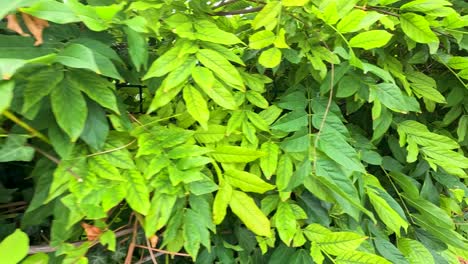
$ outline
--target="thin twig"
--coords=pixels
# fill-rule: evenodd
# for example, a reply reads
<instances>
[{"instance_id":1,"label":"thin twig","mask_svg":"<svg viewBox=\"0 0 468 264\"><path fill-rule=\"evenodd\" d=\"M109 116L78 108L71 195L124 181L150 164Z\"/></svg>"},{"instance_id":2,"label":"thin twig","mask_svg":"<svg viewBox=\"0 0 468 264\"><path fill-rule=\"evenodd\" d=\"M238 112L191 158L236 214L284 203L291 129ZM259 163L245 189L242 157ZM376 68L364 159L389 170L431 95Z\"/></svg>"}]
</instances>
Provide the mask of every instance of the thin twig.
<instances>
[{"instance_id":1,"label":"thin twig","mask_svg":"<svg viewBox=\"0 0 468 264\"><path fill-rule=\"evenodd\" d=\"M41 149L31 145L28 146L30 146L36 150L36 151L44 156L56 164L58 165L62 162L59 159L49 154ZM83 182L83 179L70 168L67 168L66 171L68 172L77 179L78 182Z\"/></svg>"},{"instance_id":2,"label":"thin twig","mask_svg":"<svg viewBox=\"0 0 468 264\"><path fill-rule=\"evenodd\" d=\"M316 172L317 164L317 160L316 151L320 135L324 127L328 113L329 113L332 101L334 89L333 90L334 84L335 70L334 65L335 64L331 63L330 82L330 91L327 104L325 111L323 115L323 118L316 136L314 143L314 148L313 152L314 160L314 169Z\"/></svg>"},{"instance_id":3,"label":"thin twig","mask_svg":"<svg viewBox=\"0 0 468 264\"><path fill-rule=\"evenodd\" d=\"M126 258L124 263L127 264L131 264L132 258L136 243L136 238L138 226L138 221L135 219L132 232L133 233L132 237L132 241L131 241L128 249Z\"/></svg>"},{"instance_id":4,"label":"thin twig","mask_svg":"<svg viewBox=\"0 0 468 264\"><path fill-rule=\"evenodd\" d=\"M114 152L119 150L124 149L128 147L134 143L135 141L136 143L136 139L133 140L127 144L116 148L103 151L95 153L90 154L85 157L90 157L104 154Z\"/></svg>"},{"instance_id":5,"label":"thin twig","mask_svg":"<svg viewBox=\"0 0 468 264\"><path fill-rule=\"evenodd\" d=\"M221 3L218 3L220 4L214 6L213 8L216 9L230 4L240 1L238 0L228 0L226 1L221 1Z\"/></svg>"},{"instance_id":6,"label":"thin twig","mask_svg":"<svg viewBox=\"0 0 468 264\"><path fill-rule=\"evenodd\" d=\"M390 12L376 7L370 6L356 6L353 8L359 9L365 11L370 10L375 11L379 13L385 14L396 17L400 17L400 15L396 13Z\"/></svg>"},{"instance_id":7,"label":"thin twig","mask_svg":"<svg viewBox=\"0 0 468 264\"><path fill-rule=\"evenodd\" d=\"M17 117L11 112L7 110L4 110L3 115L15 123L29 132L34 136L38 138L46 143L50 145L51 143L49 139L47 137L37 130L21 120Z\"/></svg>"},{"instance_id":8,"label":"thin twig","mask_svg":"<svg viewBox=\"0 0 468 264\"><path fill-rule=\"evenodd\" d=\"M155 264L157 264L157 261L152 250L148 250L149 253L152 261ZM148 248L152 248L148 239L146 239L146 241Z\"/></svg>"},{"instance_id":9,"label":"thin twig","mask_svg":"<svg viewBox=\"0 0 468 264\"><path fill-rule=\"evenodd\" d=\"M141 248L158 252L165 254L181 256L190 257L190 255L185 253L181 253L168 251L160 249L153 248L141 245L135 245L135 247Z\"/></svg>"},{"instance_id":10,"label":"thin twig","mask_svg":"<svg viewBox=\"0 0 468 264\"><path fill-rule=\"evenodd\" d=\"M237 10L229 11L224 11L216 12L212 15L217 16L223 16L236 15L252 13L257 12L263 9L263 6L259 7L258 7L246 9Z\"/></svg>"},{"instance_id":11,"label":"thin twig","mask_svg":"<svg viewBox=\"0 0 468 264\"><path fill-rule=\"evenodd\" d=\"M143 264L151 260L152 260L152 256L149 256L145 257L134 264ZM162 255L164 255L164 253L157 253L153 256L158 257Z\"/></svg>"},{"instance_id":12,"label":"thin twig","mask_svg":"<svg viewBox=\"0 0 468 264\"><path fill-rule=\"evenodd\" d=\"M50 247L49 245L37 245L35 246L30 246L28 253L29 254L33 254L42 252L43 253L47 253L54 252L58 249L54 247ZM132 232L134 231L130 228L128 228L123 230L115 232L116 239L117 238L133 233ZM80 246L82 244L88 241L76 241L78 242L70 243L70 244L76 247Z\"/></svg>"},{"instance_id":13,"label":"thin twig","mask_svg":"<svg viewBox=\"0 0 468 264\"><path fill-rule=\"evenodd\" d=\"M17 201L19 202L14 202L0 205L0 209L12 207L24 205L27 205L27 202L23 201Z\"/></svg>"}]
</instances>

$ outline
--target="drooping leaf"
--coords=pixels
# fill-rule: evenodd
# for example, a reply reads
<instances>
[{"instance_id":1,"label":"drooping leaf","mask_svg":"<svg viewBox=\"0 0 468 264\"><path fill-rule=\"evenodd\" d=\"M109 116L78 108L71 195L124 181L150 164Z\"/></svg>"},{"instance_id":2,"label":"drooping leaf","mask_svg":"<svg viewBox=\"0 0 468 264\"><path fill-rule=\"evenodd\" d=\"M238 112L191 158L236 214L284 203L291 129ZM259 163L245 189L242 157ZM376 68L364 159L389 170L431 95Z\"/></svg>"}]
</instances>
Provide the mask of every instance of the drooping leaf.
<instances>
[{"instance_id":1,"label":"drooping leaf","mask_svg":"<svg viewBox=\"0 0 468 264\"><path fill-rule=\"evenodd\" d=\"M241 77L237 69L221 54L213 50L207 49L200 49L196 55L198 60L206 67L213 71L217 76L219 78L228 84L236 88L242 90L246 90Z\"/></svg>"},{"instance_id":2,"label":"drooping leaf","mask_svg":"<svg viewBox=\"0 0 468 264\"><path fill-rule=\"evenodd\" d=\"M278 164L279 149L278 145L272 142L266 142L262 144L261 149L266 155L260 158L260 166L264 175L268 179L274 174L275 174Z\"/></svg>"},{"instance_id":3,"label":"drooping leaf","mask_svg":"<svg viewBox=\"0 0 468 264\"><path fill-rule=\"evenodd\" d=\"M429 250L422 244L418 241L407 238L401 238L399 239L398 240L398 248L405 256L409 261L412 264L419 264L426 263L433 264L435 263L433 258Z\"/></svg>"},{"instance_id":4,"label":"drooping leaf","mask_svg":"<svg viewBox=\"0 0 468 264\"><path fill-rule=\"evenodd\" d=\"M221 223L224 219L226 215L226 211L229 204L231 200L232 192L233 191L231 186L227 183L226 182L222 182L219 187L218 191L214 199L213 206L213 223L217 225Z\"/></svg>"},{"instance_id":5,"label":"drooping leaf","mask_svg":"<svg viewBox=\"0 0 468 264\"><path fill-rule=\"evenodd\" d=\"M18 263L27 255L29 246L29 239L26 233L17 228L13 233L8 236L2 241L0 243L0 256L5 264L14 264Z\"/></svg>"},{"instance_id":6,"label":"drooping leaf","mask_svg":"<svg viewBox=\"0 0 468 264\"><path fill-rule=\"evenodd\" d=\"M151 206L149 196L148 186L144 178L138 171L134 170L129 170L124 172L122 176L127 180L126 184L128 188L127 189L127 195L125 199L129 204L132 209L143 215L147 215Z\"/></svg>"},{"instance_id":7,"label":"drooping leaf","mask_svg":"<svg viewBox=\"0 0 468 264\"><path fill-rule=\"evenodd\" d=\"M243 223L255 234L261 236L271 236L270 223L268 219L257 206L252 198L246 194L242 192L233 190L231 198L229 205L234 214L238 216Z\"/></svg>"},{"instance_id":8,"label":"drooping leaf","mask_svg":"<svg viewBox=\"0 0 468 264\"><path fill-rule=\"evenodd\" d=\"M240 189L245 192L250 192L263 193L270 190L274 189L274 185L272 185L264 181L256 175L251 173L233 169L229 169L225 171L226 181L232 186Z\"/></svg>"},{"instance_id":9,"label":"drooping leaf","mask_svg":"<svg viewBox=\"0 0 468 264\"><path fill-rule=\"evenodd\" d=\"M183 97L186 104L187 110L192 117L199 122L199 123L203 128L208 129L209 112L207 104L205 100L199 91L191 85L186 85L183 90Z\"/></svg>"},{"instance_id":10,"label":"drooping leaf","mask_svg":"<svg viewBox=\"0 0 468 264\"><path fill-rule=\"evenodd\" d=\"M88 113L86 102L78 87L69 78L65 78L53 89L50 96L52 108L52 110L59 126L69 135L72 141L76 141L81 134L85 126Z\"/></svg>"}]
</instances>

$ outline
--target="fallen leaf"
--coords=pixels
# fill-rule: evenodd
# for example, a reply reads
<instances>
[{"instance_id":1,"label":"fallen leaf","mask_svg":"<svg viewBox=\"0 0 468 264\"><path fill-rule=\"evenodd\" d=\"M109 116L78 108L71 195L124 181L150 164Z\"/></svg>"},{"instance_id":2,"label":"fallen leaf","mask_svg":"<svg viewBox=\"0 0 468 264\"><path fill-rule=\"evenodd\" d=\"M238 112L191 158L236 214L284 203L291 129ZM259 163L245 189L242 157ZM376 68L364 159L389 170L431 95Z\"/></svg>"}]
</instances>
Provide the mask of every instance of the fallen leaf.
<instances>
[{"instance_id":1,"label":"fallen leaf","mask_svg":"<svg viewBox=\"0 0 468 264\"><path fill-rule=\"evenodd\" d=\"M89 241L93 241L97 239L102 233L102 230L99 228L95 226L87 224L88 223L81 223L81 225L84 229L87 236L87 238Z\"/></svg>"},{"instance_id":2,"label":"fallen leaf","mask_svg":"<svg viewBox=\"0 0 468 264\"><path fill-rule=\"evenodd\" d=\"M11 14L6 16L7 22L7 28L17 33L22 36L30 36L30 35L24 32L17 19L16 14Z\"/></svg>"}]
</instances>

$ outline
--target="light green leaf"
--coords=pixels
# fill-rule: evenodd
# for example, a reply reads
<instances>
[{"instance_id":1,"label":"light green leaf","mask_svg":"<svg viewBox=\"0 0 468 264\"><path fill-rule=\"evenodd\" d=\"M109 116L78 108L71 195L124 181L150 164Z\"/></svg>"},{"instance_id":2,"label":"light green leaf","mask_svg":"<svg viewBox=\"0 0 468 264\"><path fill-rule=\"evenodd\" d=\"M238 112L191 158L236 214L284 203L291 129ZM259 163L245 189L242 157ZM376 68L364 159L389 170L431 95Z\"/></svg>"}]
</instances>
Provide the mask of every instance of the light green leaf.
<instances>
[{"instance_id":1,"label":"light green leaf","mask_svg":"<svg viewBox=\"0 0 468 264\"><path fill-rule=\"evenodd\" d=\"M293 210L290 203L285 202L280 202L278 206L277 211L275 217L275 224L278 234L280 238L285 244L289 246L296 232L296 218L294 214Z\"/></svg>"},{"instance_id":2,"label":"light green leaf","mask_svg":"<svg viewBox=\"0 0 468 264\"><path fill-rule=\"evenodd\" d=\"M385 45L389 42L393 35L384 30L371 30L364 32L360 33L352 38L349 42L350 46L353 47L362 48L366 50L368 50L381 47Z\"/></svg>"},{"instance_id":3,"label":"light green leaf","mask_svg":"<svg viewBox=\"0 0 468 264\"><path fill-rule=\"evenodd\" d=\"M274 123L271 127L273 129L282 130L280 131L288 132L292 132L297 131L304 127L308 126L308 117L307 113L303 110L296 110L284 115Z\"/></svg>"},{"instance_id":4,"label":"light green leaf","mask_svg":"<svg viewBox=\"0 0 468 264\"><path fill-rule=\"evenodd\" d=\"M197 215L193 211L189 209L189 211L185 213L184 218L183 233L184 243L184 247L187 252L191 255L195 261L197 256L200 248L200 244L202 240L201 235L199 231L199 225Z\"/></svg>"},{"instance_id":5,"label":"light green leaf","mask_svg":"<svg viewBox=\"0 0 468 264\"><path fill-rule=\"evenodd\" d=\"M213 153L211 153L212 157L219 162L228 163L245 163L253 161L265 155L263 152L252 149L242 147L234 146L221 145L216 148Z\"/></svg>"},{"instance_id":6,"label":"light green leaf","mask_svg":"<svg viewBox=\"0 0 468 264\"><path fill-rule=\"evenodd\" d=\"M267 217L263 213L257 206L254 200L246 194L242 192L234 190L229 205L233 213L239 217L241 221L245 224L247 228L255 234L259 236L263 236L270 237L271 235L270 227L270 223Z\"/></svg>"},{"instance_id":7,"label":"light green leaf","mask_svg":"<svg viewBox=\"0 0 468 264\"><path fill-rule=\"evenodd\" d=\"M21 264L48 264L49 262L49 256L45 253L37 253L28 257L23 261L22 260Z\"/></svg>"},{"instance_id":8,"label":"light green leaf","mask_svg":"<svg viewBox=\"0 0 468 264\"><path fill-rule=\"evenodd\" d=\"M276 181L276 183L278 190L282 191L286 189L289 185L290 180L293 174L293 164L291 158L287 155L284 154L280 156L280 157L277 168Z\"/></svg>"},{"instance_id":9,"label":"light green leaf","mask_svg":"<svg viewBox=\"0 0 468 264\"><path fill-rule=\"evenodd\" d=\"M393 263L377 255L365 252L357 251L345 251L344 254L339 255L335 260L335 263L340 264L390 264Z\"/></svg>"},{"instance_id":10,"label":"light green leaf","mask_svg":"<svg viewBox=\"0 0 468 264\"><path fill-rule=\"evenodd\" d=\"M465 70L463 69L468 69L468 57L455 56L451 58L450 58L447 65L454 69Z\"/></svg>"},{"instance_id":11,"label":"light green leaf","mask_svg":"<svg viewBox=\"0 0 468 264\"><path fill-rule=\"evenodd\" d=\"M13 92L15 84L13 81L0 81L0 115L5 110L9 108L14 95Z\"/></svg>"},{"instance_id":12,"label":"light green leaf","mask_svg":"<svg viewBox=\"0 0 468 264\"><path fill-rule=\"evenodd\" d=\"M104 20L100 18L95 9L91 6L82 4L77 0L67 0L65 3L80 19L88 28L94 31L102 31L108 28L108 24Z\"/></svg>"},{"instance_id":13,"label":"light green leaf","mask_svg":"<svg viewBox=\"0 0 468 264\"><path fill-rule=\"evenodd\" d=\"M206 95L212 99L215 103L227 109L232 110L236 110L238 107L234 97L231 91L221 83L217 81L216 80L211 88L205 85L204 86L200 86Z\"/></svg>"},{"instance_id":14,"label":"light green leaf","mask_svg":"<svg viewBox=\"0 0 468 264\"><path fill-rule=\"evenodd\" d=\"M275 34L273 32L266 30L256 32L249 37L249 47L252 49L261 49L265 47L269 46L273 44L276 38Z\"/></svg>"},{"instance_id":15,"label":"light green leaf","mask_svg":"<svg viewBox=\"0 0 468 264\"><path fill-rule=\"evenodd\" d=\"M213 50L205 49L200 49L196 55L198 60L206 67L213 71L217 76L219 78L225 82L229 85L241 90L246 90L241 77L237 69L221 54Z\"/></svg>"},{"instance_id":16,"label":"light green leaf","mask_svg":"<svg viewBox=\"0 0 468 264\"><path fill-rule=\"evenodd\" d=\"M256 175L248 172L233 169L229 169L225 171L226 181L232 186L240 189L245 192L265 193L267 191L271 190L275 188L275 186L268 183L264 181Z\"/></svg>"},{"instance_id":17,"label":"light green leaf","mask_svg":"<svg viewBox=\"0 0 468 264\"><path fill-rule=\"evenodd\" d=\"M400 9L405 11L409 11L420 12L428 15L435 16L440 16L444 17L457 12L451 8L447 7L453 5L449 2L444 0L414 0L416 1L411 1L401 6Z\"/></svg>"},{"instance_id":18,"label":"light green leaf","mask_svg":"<svg viewBox=\"0 0 468 264\"><path fill-rule=\"evenodd\" d=\"M309 2L309 0L283 0L282 2L283 6L303 6Z\"/></svg>"},{"instance_id":19,"label":"light green leaf","mask_svg":"<svg viewBox=\"0 0 468 264\"><path fill-rule=\"evenodd\" d=\"M150 205L148 185L143 177L138 171L134 170L129 170L124 172L123 176L127 181L126 185L127 187L127 195L125 198L128 203L132 209L141 214L146 216L148 213L151 205Z\"/></svg>"},{"instance_id":20,"label":"light green leaf","mask_svg":"<svg viewBox=\"0 0 468 264\"><path fill-rule=\"evenodd\" d=\"M147 113L150 113L166 105L171 102L172 99L178 95L184 86L180 84L180 86L174 88L167 91L166 91L161 87L158 88L154 96L153 100L148 109Z\"/></svg>"},{"instance_id":21,"label":"light green leaf","mask_svg":"<svg viewBox=\"0 0 468 264\"><path fill-rule=\"evenodd\" d=\"M11 235L7 236L4 240L0 242L0 259L2 259L2 263L7 264L15 264L20 262L23 258L27 256L28 251L29 247L29 240L28 235L19 229L16 229Z\"/></svg>"},{"instance_id":22,"label":"light green leaf","mask_svg":"<svg viewBox=\"0 0 468 264\"><path fill-rule=\"evenodd\" d=\"M213 223L217 225L221 224L225 217L226 216L227 208L231 200L232 192L232 187L226 182L224 181L220 183L218 191L214 199L213 206Z\"/></svg>"},{"instance_id":23,"label":"light green leaf","mask_svg":"<svg viewBox=\"0 0 468 264\"><path fill-rule=\"evenodd\" d=\"M202 128L198 129L194 135L195 138L198 142L203 143L212 143L217 142L223 140L226 136L226 128L225 126L210 124L208 126L208 130L206 130Z\"/></svg>"},{"instance_id":24,"label":"light green leaf","mask_svg":"<svg viewBox=\"0 0 468 264\"><path fill-rule=\"evenodd\" d=\"M192 69L192 77L197 85L203 89L205 91L209 90L208 91L212 89L215 83L215 78L211 70L208 69L204 67L198 66Z\"/></svg>"},{"instance_id":25,"label":"light green leaf","mask_svg":"<svg viewBox=\"0 0 468 264\"><path fill-rule=\"evenodd\" d=\"M186 85L183 90L183 96L188 112L194 119L198 121L201 126L205 129L208 129L208 122L210 115L207 104L205 100L199 91L191 85Z\"/></svg>"},{"instance_id":26,"label":"light green leaf","mask_svg":"<svg viewBox=\"0 0 468 264\"><path fill-rule=\"evenodd\" d=\"M88 165L90 170L98 176L102 178L111 180L120 181L125 181L126 179L120 173L118 169L111 164L111 163L99 156L94 156L88 160Z\"/></svg>"},{"instance_id":27,"label":"light green leaf","mask_svg":"<svg viewBox=\"0 0 468 264\"><path fill-rule=\"evenodd\" d=\"M279 65L281 61L281 50L275 47L274 47L267 50L263 51L259 57L258 62L263 66L267 68L273 68Z\"/></svg>"},{"instance_id":28,"label":"light green leaf","mask_svg":"<svg viewBox=\"0 0 468 264\"><path fill-rule=\"evenodd\" d=\"M247 100L257 107L264 109L268 108L269 104L269 103L259 92L251 90L249 90L248 92L247 90L246 96Z\"/></svg>"},{"instance_id":29,"label":"light green leaf","mask_svg":"<svg viewBox=\"0 0 468 264\"><path fill-rule=\"evenodd\" d=\"M60 24L64 24L76 22L79 22L80 20L70 8L66 5L60 2L52 0L41 0L26 8L20 8L20 11L34 16L49 21Z\"/></svg>"},{"instance_id":30,"label":"light green leaf","mask_svg":"<svg viewBox=\"0 0 468 264\"><path fill-rule=\"evenodd\" d=\"M382 193L385 191L379 191L373 188L367 188L367 195L369 196L369 200L373 206L380 218L390 230L394 231L399 238L400 234L400 229L402 228L407 231L408 225L407 220L402 217L392 206L392 205L387 202L386 199L382 198ZM387 199L393 199L387 194ZM400 206L394 200L394 205Z\"/></svg>"},{"instance_id":31,"label":"light green leaf","mask_svg":"<svg viewBox=\"0 0 468 264\"><path fill-rule=\"evenodd\" d=\"M116 236L114 232L110 230L108 230L99 236L99 242L103 245L107 245L107 249L111 251L115 251L116 247Z\"/></svg>"},{"instance_id":32,"label":"light green leaf","mask_svg":"<svg viewBox=\"0 0 468 264\"><path fill-rule=\"evenodd\" d=\"M314 238L310 238L310 240L316 242L319 247L324 251L330 254L338 256L342 255L345 251L352 251L356 250L367 237L365 237L359 234L351 232L332 232L322 236L318 236Z\"/></svg>"},{"instance_id":33,"label":"light green leaf","mask_svg":"<svg viewBox=\"0 0 468 264\"><path fill-rule=\"evenodd\" d=\"M53 89L50 96L52 108L52 110L59 126L68 134L73 142L76 141L81 134L85 126L88 112L87 106L84 98L79 89L69 78L65 78Z\"/></svg>"},{"instance_id":34,"label":"light green leaf","mask_svg":"<svg viewBox=\"0 0 468 264\"><path fill-rule=\"evenodd\" d=\"M257 29L263 26L264 27L268 30L272 30L276 25L278 22L277 16L278 16L281 10L281 2L279 1L271 1L263 7L263 8L255 17L252 23L252 25L253 29Z\"/></svg>"},{"instance_id":35,"label":"light green leaf","mask_svg":"<svg viewBox=\"0 0 468 264\"><path fill-rule=\"evenodd\" d=\"M398 248L409 261L412 264L436 264L429 250L422 244L418 241L407 238L399 238L398 241Z\"/></svg>"},{"instance_id":36,"label":"light green leaf","mask_svg":"<svg viewBox=\"0 0 468 264\"><path fill-rule=\"evenodd\" d=\"M151 200L151 206L149 210L148 214L145 218L144 224L145 236L149 237L162 228L168 223L170 217L175 203L176 203L177 196L163 193L161 192L155 192Z\"/></svg>"},{"instance_id":37,"label":"light green leaf","mask_svg":"<svg viewBox=\"0 0 468 264\"><path fill-rule=\"evenodd\" d=\"M278 163L279 149L278 145L272 142L266 142L261 145L261 151L262 151L267 154L266 155L260 158L260 166L264 175L267 179L270 179L273 174L275 174L277 167Z\"/></svg>"},{"instance_id":38,"label":"light green leaf","mask_svg":"<svg viewBox=\"0 0 468 264\"><path fill-rule=\"evenodd\" d=\"M428 43L439 42L438 38L432 30L431 30L429 22L422 16L412 13L405 13L400 16L401 27L404 33L410 38L416 42L421 43Z\"/></svg>"},{"instance_id":39,"label":"light green leaf","mask_svg":"<svg viewBox=\"0 0 468 264\"><path fill-rule=\"evenodd\" d=\"M200 40L212 42L227 45L231 45L243 42L237 37L237 36L233 34L220 29L219 29L217 25L207 20L203 20L197 19L194 24L195 30L196 30L195 37Z\"/></svg>"},{"instance_id":40,"label":"light green leaf","mask_svg":"<svg viewBox=\"0 0 468 264\"><path fill-rule=\"evenodd\" d=\"M245 111L246 114L251 123L252 124L257 128L260 130L265 131L269 131L269 127L267 122L261 117L256 113L251 111Z\"/></svg>"},{"instance_id":41,"label":"light green leaf","mask_svg":"<svg viewBox=\"0 0 468 264\"><path fill-rule=\"evenodd\" d=\"M24 66L27 62L28 61L20 59L0 58L0 75L1 79L5 80L9 80L15 73L18 69Z\"/></svg>"},{"instance_id":42,"label":"light green leaf","mask_svg":"<svg viewBox=\"0 0 468 264\"><path fill-rule=\"evenodd\" d=\"M145 80L154 77L160 77L174 70L180 66L184 62L185 62L188 56L187 54L180 55L180 48L174 47L168 51L155 60L152 64L143 78Z\"/></svg>"},{"instance_id":43,"label":"light green leaf","mask_svg":"<svg viewBox=\"0 0 468 264\"><path fill-rule=\"evenodd\" d=\"M361 21L366 17L367 13L366 11L355 9L342 18L337 25L337 29L342 33L356 32L362 28L361 25Z\"/></svg>"},{"instance_id":44,"label":"light green leaf","mask_svg":"<svg viewBox=\"0 0 468 264\"><path fill-rule=\"evenodd\" d=\"M166 92L179 86L183 84L190 76L192 72L192 70L195 66L197 62L195 58L193 57L189 57L177 68L168 74L168 75L164 80L160 88L158 89L163 89L165 93Z\"/></svg>"},{"instance_id":45,"label":"light green leaf","mask_svg":"<svg viewBox=\"0 0 468 264\"><path fill-rule=\"evenodd\" d=\"M410 86L417 96L422 97L429 100L440 103L446 103L445 98L436 88L436 83L434 79L420 72L412 72L405 74L409 82L410 80Z\"/></svg>"},{"instance_id":46,"label":"light green leaf","mask_svg":"<svg viewBox=\"0 0 468 264\"><path fill-rule=\"evenodd\" d=\"M231 115L226 127L226 134L229 135L233 133L235 131L240 128L244 121L246 117L245 111L243 110L236 110L238 111L233 111L230 113Z\"/></svg>"}]
</instances>

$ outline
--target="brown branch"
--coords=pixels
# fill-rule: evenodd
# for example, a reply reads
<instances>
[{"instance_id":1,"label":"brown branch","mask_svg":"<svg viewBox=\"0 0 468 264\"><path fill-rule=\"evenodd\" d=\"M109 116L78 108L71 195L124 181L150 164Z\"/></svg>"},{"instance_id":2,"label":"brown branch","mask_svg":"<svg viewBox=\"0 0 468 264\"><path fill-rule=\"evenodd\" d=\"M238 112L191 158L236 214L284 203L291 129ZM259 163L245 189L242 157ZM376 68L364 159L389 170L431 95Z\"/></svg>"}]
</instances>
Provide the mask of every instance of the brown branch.
<instances>
[{"instance_id":1,"label":"brown branch","mask_svg":"<svg viewBox=\"0 0 468 264\"><path fill-rule=\"evenodd\" d=\"M135 245L135 247L141 248L158 252L165 254L175 255L180 256L190 257L190 255L185 253L181 253L168 251L160 249L153 248L141 245Z\"/></svg>"},{"instance_id":2,"label":"brown branch","mask_svg":"<svg viewBox=\"0 0 468 264\"><path fill-rule=\"evenodd\" d=\"M131 241L128 249L126 258L124 263L127 264L131 264L134 250L135 248L136 242L136 238L138 226L138 222L135 218L135 221L132 230L133 235L132 236L132 241Z\"/></svg>"},{"instance_id":3,"label":"brown branch","mask_svg":"<svg viewBox=\"0 0 468 264\"><path fill-rule=\"evenodd\" d=\"M216 12L212 15L215 16L223 16L236 15L252 13L257 12L263 9L263 6L259 7L258 7L246 9L237 10L229 11L224 11Z\"/></svg>"},{"instance_id":4,"label":"brown branch","mask_svg":"<svg viewBox=\"0 0 468 264\"><path fill-rule=\"evenodd\" d=\"M157 264L157 261L152 250L149 250L151 247L150 243L148 239L146 239L147 247L149 248L148 251L150 255L151 259L154 264Z\"/></svg>"},{"instance_id":5,"label":"brown branch","mask_svg":"<svg viewBox=\"0 0 468 264\"><path fill-rule=\"evenodd\" d=\"M353 8L359 9L365 11L370 10L375 11L379 13L385 14L396 17L400 17L400 15L396 13L390 12L376 7L368 6L356 6Z\"/></svg>"},{"instance_id":6,"label":"brown branch","mask_svg":"<svg viewBox=\"0 0 468 264\"><path fill-rule=\"evenodd\" d=\"M134 263L136 264L143 264L150 260L152 260L152 256L148 256L143 258L137 262ZM164 255L164 253L157 253L153 256L158 257L162 255Z\"/></svg>"},{"instance_id":7,"label":"brown branch","mask_svg":"<svg viewBox=\"0 0 468 264\"><path fill-rule=\"evenodd\" d=\"M35 246L30 246L28 253L28 254L43 253L47 253L54 252L58 249L54 247L50 247L49 245L37 245ZM128 228L115 232L115 234L116 238L124 236L132 233L134 231L130 228ZM88 242L86 241L77 241L70 244L76 247L81 246L84 242Z\"/></svg>"}]
</instances>

